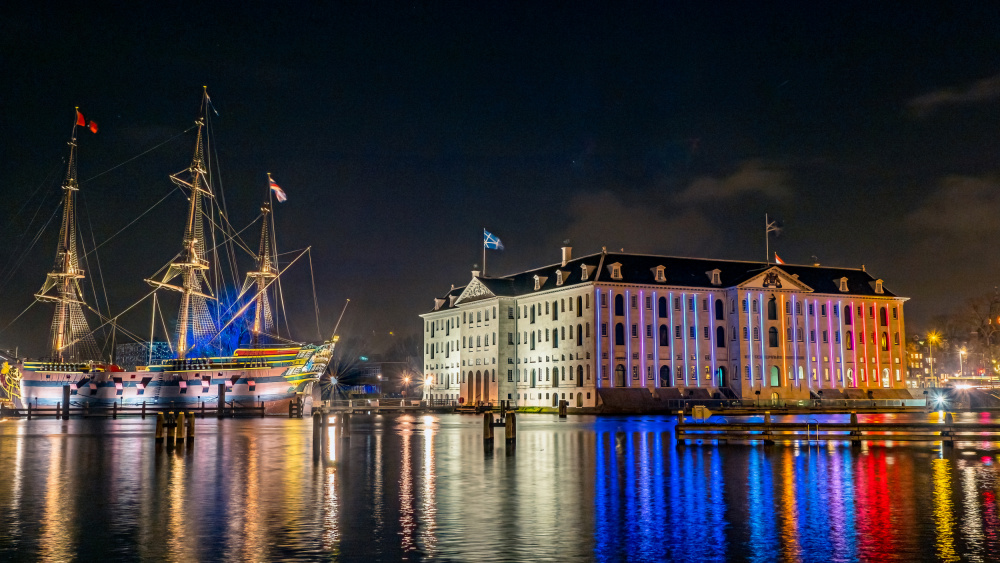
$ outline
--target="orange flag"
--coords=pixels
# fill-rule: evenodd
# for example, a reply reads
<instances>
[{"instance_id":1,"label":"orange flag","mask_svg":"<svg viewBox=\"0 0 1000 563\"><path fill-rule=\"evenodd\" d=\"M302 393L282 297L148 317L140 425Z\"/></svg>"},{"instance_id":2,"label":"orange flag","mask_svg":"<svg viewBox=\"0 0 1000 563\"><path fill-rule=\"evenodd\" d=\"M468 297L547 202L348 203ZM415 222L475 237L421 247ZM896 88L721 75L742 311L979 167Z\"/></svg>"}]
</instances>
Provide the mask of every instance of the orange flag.
<instances>
[{"instance_id":1,"label":"orange flag","mask_svg":"<svg viewBox=\"0 0 1000 563\"><path fill-rule=\"evenodd\" d=\"M91 132L96 134L98 130L98 126L96 122L94 121L90 121L89 126L89 130L90 128Z\"/></svg>"},{"instance_id":2,"label":"orange flag","mask_svg":"<svg viewBox=\"0 0 1000 563\"><path fill-rule=\"evenodd\" d=\"M81 112L78 111L80 110L76 110L76 115L77 119L76 121L76 125L81 126L86 126L86 121L83 116Z\"/></svg>"}]
</instances>

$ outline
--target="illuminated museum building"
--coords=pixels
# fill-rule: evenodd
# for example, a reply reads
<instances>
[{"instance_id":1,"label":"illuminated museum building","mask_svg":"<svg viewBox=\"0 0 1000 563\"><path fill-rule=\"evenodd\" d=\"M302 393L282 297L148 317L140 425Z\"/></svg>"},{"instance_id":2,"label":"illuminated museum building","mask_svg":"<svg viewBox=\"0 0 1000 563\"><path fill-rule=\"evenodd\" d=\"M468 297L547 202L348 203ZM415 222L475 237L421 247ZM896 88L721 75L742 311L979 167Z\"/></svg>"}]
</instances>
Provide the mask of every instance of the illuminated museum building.
<instances>
[{"instance_id":1,"label":"illuminated museum building","mask_svg":"<svg viewBox=\"0 0 1000 563\"><path fill-rule=\"evenodd\" d=\"M603 252L573 259L570 248L564 246L560 263L508 276L487 277L474 270L470 282L435 299L433 310L424 314L424 374L430 399L494 402L507 398L522 406L551 406L564 399L572 406L593 407L612 388L645 388L658 398L690 397L820 399L824 390L904 388L906 364L903 307L906 298L896 296L862 268L856 269Z\"/></svg>"}]
</instances>

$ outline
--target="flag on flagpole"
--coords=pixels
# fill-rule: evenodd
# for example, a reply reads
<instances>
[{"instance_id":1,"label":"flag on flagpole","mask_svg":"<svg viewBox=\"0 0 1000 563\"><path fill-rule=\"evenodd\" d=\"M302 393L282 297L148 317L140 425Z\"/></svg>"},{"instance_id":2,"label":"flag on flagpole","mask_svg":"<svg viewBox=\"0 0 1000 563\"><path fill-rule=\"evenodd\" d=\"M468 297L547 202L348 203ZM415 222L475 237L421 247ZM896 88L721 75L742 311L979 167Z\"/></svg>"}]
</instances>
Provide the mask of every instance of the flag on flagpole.
<instances>
[{"instance_id":1,"label":"flag on flagpole","mask_svg":"<svg viewBox=\"0 0 1000 563\"><path fill-rule=\"evenodd\" d=\"M98 131L98 126L96 122L91 120L89 123L89 128L92 133L96 134Z\"/></svg>"},{"instance_id":2,"label":"flag on flagpole","mask_svg":"<svg viewBox=\"0 0 1000 563\"><path fill-rule=\"evenodd\" d=\"M276 198L279 202L284 202L287 200L287 196L277 183L268 175L269 184L269 188L273 191Z\"/></svg>"},{"instance_id":3,"label":"flag on flagpole","mask_svg":"<svg viewBox=\"0 0 1000 563\"><path fill-rule=\"evenodd\" d=\"M87 126L86 125L86 121L82 113L77 109L76 112L76 125L83 127Z\"/></svg>"},{"instance_id":4,"label":"flag on flagpole","mask_svg":"<svg viewBox=\"0 0 1000 563\"><path fill-rule=\"evenodd\" d=\"M497 237L485 229L484 230L484 249L500 250L504 250L504 246L498 237Z\"/></svg>"},{"instance_id":5,"label":"flag on flagpole","mask_svg":"<svg viewBox=\"0 0 1000 563\"><path fill-rule=\"evenodd\" d=\"M776 264L785 264L785 262L778 256L776 252L775 251L774 256Z\"/></svg>"}]
</instances>

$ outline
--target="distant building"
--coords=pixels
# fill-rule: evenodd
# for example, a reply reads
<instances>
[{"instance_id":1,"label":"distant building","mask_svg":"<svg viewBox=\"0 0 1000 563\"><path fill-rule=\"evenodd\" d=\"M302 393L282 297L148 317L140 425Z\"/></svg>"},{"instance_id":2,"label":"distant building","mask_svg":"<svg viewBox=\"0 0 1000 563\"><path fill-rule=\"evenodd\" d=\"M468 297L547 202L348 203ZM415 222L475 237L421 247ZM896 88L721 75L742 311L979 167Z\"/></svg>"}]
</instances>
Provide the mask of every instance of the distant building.
<instances>
[{"instance_id":1,"label":"distant building","mask_svg":"<svg viewBox=\"0 0 1000 563\"><path fill-rule=\"evenodd\" d=\"M936 374L932 374L931 363L931 357L925 340L920 338L915 337L908 340L906 351L907 353L907 385L910 387L938 387Z\"/></svg>"},{"instance_id":2,"label":"distant building","mask_svg":"<svg viewBox=\"0 0 1000 563\"><path fill-rule=\"evenodd\" d=\"M834 397L845 389L878 390L905 387L906 354L903 309L906 298L896 296L863 269L855 269L601 252L573 259L570 248L564 246L560 263L508 276L487 277L474 270L470 282L435 299L433 309L424 314L424 374L429 398L489 402L507 399L520 405L552 406L565 399L572 406L597 406L599 389L645 388L661 399L682 396L781 399L819 398L824 390Z\"/></svg>"}]
</instances>

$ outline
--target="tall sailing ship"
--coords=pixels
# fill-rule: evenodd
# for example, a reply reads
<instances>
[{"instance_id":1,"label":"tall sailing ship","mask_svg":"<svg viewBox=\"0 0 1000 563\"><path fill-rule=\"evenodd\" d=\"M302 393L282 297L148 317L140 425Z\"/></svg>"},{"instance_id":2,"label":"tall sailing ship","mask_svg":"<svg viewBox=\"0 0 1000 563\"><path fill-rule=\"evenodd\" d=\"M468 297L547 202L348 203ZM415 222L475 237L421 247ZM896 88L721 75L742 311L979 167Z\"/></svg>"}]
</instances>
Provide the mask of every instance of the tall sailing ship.
<instances>
[{"instance_id":1,"label":"tall sailing ship","mask_svg":"<svg viewBox=\"0 0 1000 563\"><path fill-rule=\"evenodd\" d=\"M157 292L179 293L180 301L173 341L167 335L171 357L153 361L153 342L150 336L148 362L127 371L101 358L94 335L84 314L85 301L81 283L85 278L78 253L75 198L80 188L77 176L77 121L73 125L67 174L62 186L62 219L55 263L35 299L54 305L49 344L49 357L36 362L12 358L3 364L2 385L17 407L28 404L51 405L63 400L64 387L70 386L71 404L119 402L123 404L217 404L221 384L226 402L264 404L271 413L286 410L289 401L307 398L332 360L336 337L316 345L295 343L271 334L276 325L268 295L281 275L274 241L271 196L277 185L269 178L268 197L262 207L259 253L254 257L256 269L247 274L239 295L222 305L210 279L212 250L220 245L207 244L206 221L211 221L210 211L217 208L205 156L205 119L209 101L207 90L203 96L193 159L189 167L170 178L189 198L181 252L165 266L165 272L145 280L152 288L153 312L155 322ZM235 350L225 350L235 325L249 342L236 341ZM223 238L234 239L236 234L228 231Z\"/></svg>"}]
</instances>

